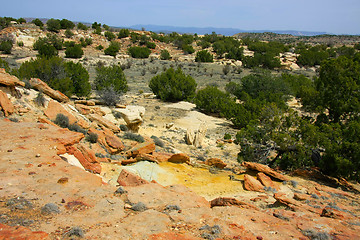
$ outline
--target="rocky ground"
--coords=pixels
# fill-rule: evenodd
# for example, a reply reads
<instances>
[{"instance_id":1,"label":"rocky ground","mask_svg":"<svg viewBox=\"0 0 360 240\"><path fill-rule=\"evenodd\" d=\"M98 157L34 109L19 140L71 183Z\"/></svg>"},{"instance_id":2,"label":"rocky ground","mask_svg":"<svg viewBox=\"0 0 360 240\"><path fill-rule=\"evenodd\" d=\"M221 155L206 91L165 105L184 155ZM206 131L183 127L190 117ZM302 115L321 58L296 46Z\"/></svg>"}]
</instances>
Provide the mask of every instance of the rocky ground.
<instances>
[{"instance_id":1,"label":"rocky ground","mask_svg":"<svg viewBox=\"0 0 360 240\"><path fill-rule=\"evenodd\" d=\"M125 70L131 91L122 98L122 103L112 108L102 106L96 99L84 100L71 100L61 93L50 88L39 79L30 79L31 89L24 88L24 83L0 69L0 127L2 135L0 141L0 239L214 239L360 239L360 215L359 185L321 175L316 169L296 171L292 173L280 173L261 164L249 163L240 164L235 160L240 147L231 141L223 139L226 132L234 138L236 131L226 119L206 115L196 110L193 104L187 102L165 103L158 100L148 91L148 82L155 73L150 72L153 68L181 64L184 70L195 76L200 87L209 84L216 84L223 88L228 79L240 78L244 72L223 76L221 63L197 65L192 63L147 60L144 65L142 60L132 60L132 67ZM16 30L17 37L24 42L24 48L17 48L7 60L15 66L37 54L31 49L33 41L43 33L34 28L31 34L24 30ZM90 48L86 50L86 57L80 60L90 71L90 75L94 78L94 68L100 59L107 64L130 61L126 58L109 58ZM54 123L59 112L67 117L74 127L62 128ZM94 36L94 44L105 43L103 38ZM91 140L90 135L98 134L97 142ZM44 92L44 99L39 102L39 91ZM290 106L298 106L297 102L293 100ZM148 72L144 75L140 74L143 69Z\"/></svg>"}]
</instances>

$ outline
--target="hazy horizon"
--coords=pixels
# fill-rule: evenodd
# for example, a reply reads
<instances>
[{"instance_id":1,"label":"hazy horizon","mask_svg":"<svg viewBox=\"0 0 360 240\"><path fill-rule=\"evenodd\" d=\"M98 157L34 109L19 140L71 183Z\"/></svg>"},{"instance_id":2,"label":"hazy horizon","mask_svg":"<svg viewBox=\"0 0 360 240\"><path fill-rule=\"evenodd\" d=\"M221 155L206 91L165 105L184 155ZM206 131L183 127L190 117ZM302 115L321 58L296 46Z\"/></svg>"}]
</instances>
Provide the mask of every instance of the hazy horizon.
<instances>
[{"instance_id":1,"label":"hazy horizon","mask_svg":"<svg viewBox=\"0 0 360 240\"><path fill-rule=\"evenodd\" d=\"M53 1L35 0L31 1L19 0L3 2L0 11L0 16L18 17L49 18L68 19L73 21L86 22L98 22L113 26L129 27L135 25L155 25L181 27L196 27L205 28L209 27L220 28L231 28L245 30L286 30L320 32L325 32L335 34L348 34L355 35L360 34L360 30L358 26L360 22L360 0L350 0L339 1L331 0L321 0L315 1L305 0L301 2L278 0L269 1L263 0L244 1L240 0L225 0L220 3L214 0L182 1L153 1L135 0L131 1L111 0L98 1L90 0L68 1Z\"/></svg>"}]
</instances>

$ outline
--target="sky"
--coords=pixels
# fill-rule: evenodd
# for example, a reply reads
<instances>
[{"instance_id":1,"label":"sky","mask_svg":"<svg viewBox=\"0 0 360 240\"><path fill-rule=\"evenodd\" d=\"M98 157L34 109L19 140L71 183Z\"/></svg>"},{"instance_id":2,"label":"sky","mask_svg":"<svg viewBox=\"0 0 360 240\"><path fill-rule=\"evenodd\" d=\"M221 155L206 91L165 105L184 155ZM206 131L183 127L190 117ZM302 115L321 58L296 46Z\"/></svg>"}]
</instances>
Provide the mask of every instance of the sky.
<instances>
[{"instance_id":1,"label":"sky","mask_svg":"<svg viewBox=\"0 0 360 240\"><path fill-rule=\"evenodd\" d=\"M17 18L24 17L68 19L74 21L91 22L98 22L111 26L128 27L133 25L142 24L188 27L204 27L235 28L245 30L290 30L324 32L335 34L360 34L360 0L245 0L136 0L59 0L55 1L49 0L22 0L10 1L0 0L0 16L7 16Z\"/></svg>"}]
</instances>

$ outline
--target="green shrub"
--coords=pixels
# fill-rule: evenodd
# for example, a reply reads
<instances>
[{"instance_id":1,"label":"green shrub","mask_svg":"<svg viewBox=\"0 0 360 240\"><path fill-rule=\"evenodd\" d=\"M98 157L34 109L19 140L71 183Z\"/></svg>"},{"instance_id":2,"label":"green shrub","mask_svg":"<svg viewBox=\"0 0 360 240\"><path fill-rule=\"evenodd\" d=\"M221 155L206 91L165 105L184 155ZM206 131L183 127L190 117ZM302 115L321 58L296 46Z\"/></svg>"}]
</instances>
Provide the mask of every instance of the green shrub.
<instances>
[{"instance_id":1,"label":"green shrub","mask_svg":"<svg viewBox=\"0 0 360 240\"><path fill-rule=\"evenodd\" d=\"M66 38L71 38L74 34L70 29L66 29L65 33L64 33Z\"/></svg>"},{"instance_id":2,"label":"green shrub","mask_svg":"<svg viewBox=\"0 0 360 240\"><path fill-rule=\"evenodd\" d=\"M145 47L130 47L128 50L129 54L134 58L148 58L151 52L151 50L149 48Z\"/></svg>"},{"instance_id":3,"label":"green shrub","mask_svg":"<svg viewBox=\"0 0 360 240\"><path fill-rule=\"evenodd\" d=\"M186 44L184 44L183 46L182 44L182 49L185 54L191 54L195 52L194 48L190 45Z\"/></svg>"},{"instance_id":4,"label":"green shrub","mask_svg":"<svg viewBox=\"0 0 360 240\"><path fill-rule=\"evenodd\" d=\"M146 42L146 47L150 49L155 49L156 48L156 44L152 42Z\"/></svg>"},{"instance_id":5,"label":"green shrub","mask_svg":"<svg viewBox=\"0 0 360 240\"><path fill-rule=\"evenodd\" d=\"M114 33L109 31L106 31L104 34L104 36L108 39L106 40L111 41L115 39L116 37Z\"/></svg>"},{"instance_id":6,"label":"green shrub","mask_svg":"<svg viewBox=\"0 0 360 240\"><path fill-rule=\"evenodd\" d=\"M229 94L223 92L216 87L214 86L207 86L207 87L203 89L198 91L194 100L194 104L195 103L197 108L207 113L211 113L224 114L228 111L227 109L231 107L235 103L233 99L229 96Z\"/></svg>"},{"instance_id":7,"label":"green shrub","mask_svg":"<svg viewBox=\"0 0 360 240\"><path fill-rule=\"evenodd\" d=\"M164 49L165 50L161 50L160 57L161 60L170 60L171 59L170 52L169 54L168 50Z\"/></svg>"},{"instance_id":8,"label":"green shrub","mask_svg":"<svg viewBox=\"0 0 360 240\"><path fill-rule=\"evenodd\" d=\"M95 133L90 133L86 136L86 140L91 143L96 143L98 140L98 135Z\"/></svg>"},{"instance_id":9,"label":"green shrub","mask_svg":"<svg viewBox=\"0 0 360 240\"><path fill-rule=\"evenodd\" d=\"M226 133L224 135L224 139L226 140L230 140L232 138L231 135L232 134Z\"/></svg>"},{"instance_id":10,"label":"green shrub","mask_svg":"<svg viewBox=\"0 0 360 240\"><path fill-rule=\"evenodd\" d=\"M76 44L78 45L67 47L67 48L65 52L65 57L68 58L80 58L82 57L84 53L81 47L81 45L80 45Z\"/></svg>"},{"instance_id":11,"label":"green shrub","mask_svg":"<svg viewBox=\"0 0 360 240\"><path fill-rule=\"evenodd\" d=\"M124 74L120 66L116 65L114 65L109 67L101 66L96 68L97 75L95 79L95 86L97 90L104 90L102 89L107 88L111 87L118 93L126 92L128 89L127 82Z\"/></svg>"},{"instance_id":12,"label":"green shrub","mask_svg":"<svg viewBox=\"0 0 360 240\"><path fill-rule=\"evenodd\" d=\"M20 47L23 47L24 45L23 41L19 41L18 43L17 41L17 45Z\"/></svg>"},{"instance_id":13,"label":"green shrub","mask_svg":"<svg viewBox=\"0 0 360 240\"><path fill-rule=\"evenodd\" d=\"M44 24L43 23L40 19L37 18L33 20L32 23L36 25L36 26L43 27Z\"/></svg>"},{"instance_id":14,"label":"green shrub","mask_svg":"<svg viewBox=\"0 0 360 240\"><path fill-rule=\"evenodd\" d=\"M77 28L81 30L86 30L84 31L88 30L88 26L86 26L86 25L82 23L78 23L77 26Z\"/></svg>"},{"instance_id":15,"label":"green shrub","mask_svg":"<svg viewBox=\"0 0 360 240\"><path fill-rule=\"evenodd\" d=\"M0 68L4 68L7 73L9 70L10 70L8 62L4 60L1 58L0 59Z\"/></svg>"},{"instance_id":16,"label":"green shrub","mask_svg":"<svg viewBox=\"0 0 360 240\"><path fill-rule=\"evenodd\" d=\"M0 51L1 51L5 54L11 54L11 52L13 45L12 41L8 40L6 41L2 41L0 44Z\"/></svg>"},{"instance_id":17,"label":"green shrub","mask_svg":"<svg viewBox=\"0 0 360 240\"><path fill-rule=\"evenodd\" d=\"M20 24L26 23L26 20L23 18L19 18L18 20L17 18L17 23Z\"/></svg>"},{"instance_id":18,"label":"green shrub","mask_svg":"<svg viewBox=\"0 0 360 240\"><path fill-rule=\"evenodd\" d=\"M58 38L55 34L48 34L47 37L43 38L40 38L35 42L33 46L34 50L38 50L42 47L41 46L46 44L54 46L56 50L62 50L63 48L63 39Z\"/></svg>"},{"instance_id":19,"label":"green shrub","mask_svg":"<svg viewBox=\"0 0 360 240\"><path fill-rule=\"evenodd\" d=\"M211 53L210 54L207 50L203 50L196 53L195 61L198 62L213 62L213 57Z\"/></svg>"},{"instance_id":20,"label":"green shrub","mask_svg":"<svg viewBox=\"0 0 360 240\"><path fill-rule=\"evenodd\" d=\"M72 62L64 62L64 60L59 57L55 57L47 58L41 57L34 60L28 61L23 63L20 67L17 72L17 76L21 79L39 78L46 83L52 88L60 91L68 96L75 94L79 96L87 96L90 92L89 76L85 68L79 63L76 64Z\"/></svg>"},{"instance_id":21,"label":"green shrub","mask_svg":"<svg viewBox=\"0 0 360 240\"><path fill-rule=\"evenodd\" d=\"M98 45L96 48L96 49L101 51L101 50L105 48L101 45Z\"/></svg>"},{"instance_id":22,"label":"green shrub","mask_svg":"<svg viewBox=\"0 0 360 240\"><path fill-rule=\"evenodd\" d=\"M39 56L41 57L45 57L50 58L54 56L57 56L58 54L58 52L56 48L52 45L48 43L46 43L39 46L38 51Z\"/></svg>"},{"instance_id":23,"label":"green shrub","mask_svg":"<svg viewBox=\"0 0 360 240\"><path fill-rule=\"evenodd\" d=\"M51 18L51 19L48 20L46 24L47 26L47 30L53 32L59 32L60 28L61 30L61 25L60 20Z\"/></svg>"},{"instance_id":24,"label":"green shrub","mask_svg":"<svg viewBox=\"0 0 360 240\"><path fill-rule=\"evenodd\" d=\"M72 29L76 26L75 25L72 21L66 19L62 19L61 21L60 19L60 23L61 29Z\"/></svg>"},{"instance_id":25,"label":"green shrub","mask_svg":"<svg viewBox=\"0 0 360 240\"><path fill-rule=\"evenodd\" d=\"M197 85L194 79L189 75L185 75L179 67L177 70L170 68L167 71L153 77L150 81L149 86L153 92L159 98L165 101L173 101L190 100L195 94L196 87Z\"/></svg>"},{"instance_id":26,"label":"green shrub","mask_svg":"<svg viewBox=\"0 0 360 240\"><path fill-rule=\"evenodd\" d=\"M56 119L55 119L54 123L63 128L68 128L69 126L69 118L63 114L60 113L56 115Z\"/></svg>"},{"instance_id":27,"label":"green shrub","mask_svg":"<svg viewBox=\"0 0 360 240\"><path fill-rule=\"evenodd\" d=\"M128 37L130 35L130 31L127 29L121 29L118 34L118 37L119 39Z\"/></svg>"},{"instance_id":28,"label":"green shrub","mask_svg":"<svg viewBox=\"0 0 360 240\"><path fill-rule=\"evenodd\" d=\"M143 142L145 142L145 140L141 135L130 132L125 132L123 136L124 139L128 139L142 143Z\"/></svg>"},{"instance_id":29,"label":"green shrub","mask_svg":"<svg viewBox=\"0 0 360 240\"><path fill-rule=\"evenodd\" d=\"M116 56L120 49L120 44L116 42L111 42L111 43L108 48L105 49L104 52L106 55L110 55L111 56L116 57Z\"/></svg>"}]
</instances>

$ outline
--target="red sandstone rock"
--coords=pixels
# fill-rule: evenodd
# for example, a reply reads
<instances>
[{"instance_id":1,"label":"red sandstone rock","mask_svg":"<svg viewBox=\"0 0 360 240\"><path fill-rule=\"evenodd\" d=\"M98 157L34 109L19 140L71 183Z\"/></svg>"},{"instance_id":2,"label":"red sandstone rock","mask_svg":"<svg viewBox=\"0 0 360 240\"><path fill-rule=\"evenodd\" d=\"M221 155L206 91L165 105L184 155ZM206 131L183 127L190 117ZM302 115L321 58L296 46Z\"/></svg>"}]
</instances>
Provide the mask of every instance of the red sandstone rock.
<instances>
[{"instance_id":1,"label":"red sandstone rock","mask_svg":"<svg viewBox=\"0 0 360 240\"><path fill-rule=\"evenodd\" d=\"M95 102L90 100L75 100L75 104L83 104L89 106L95 106Z\"/></svg>"},{"instance_id":2,"label":"red sandstone rock","mask_svg":"<svg viewBox=\"0 0 360 240\"><path fill-rule=\"evenodd\" d=\"M190 162L190 157L187 155L183 153L177 153L179 154L175 154L171 156L168 160L168 162L177 163L185 163L189 164Z\"/></svg>"},{"instance_id":3,"label":"red sandstone rock","mask_svg":"<svg viewBox=\"0 0 360 240\"><path fill-rule=\"evenodd\" d=\"M137 162L139 161L135 158L128 158L130 159L126 159L121 161L121 165L125 165L132 164Z\"/></svg>"},{"instance_id":4,"label":"red sandstone rock","mask_svg":"<svg viewBox=\"0 0 360 240\"><path fill-rule=\"evenodd\" d=\"M265 173L265 174L270 176L281 181L286 181L289 179L283 175L279 173L267 166L259 163L251 162L243 162L242 165L243 166L249 169L254 170Z\"/></svg>"},{"instance_id":5,"label":"red sandstone rock","mask_svg":"<svg viewBox=\"0 0 360 240\"><path fill-rule=\"evenodd\" d=\"M76 143L80 142L81 139L84 138L84 134L76 132L73 132L67 129L57 127L56 131L54 131L54 134L50 137L48 138L56 142L65 146L68 146L73 145Z\"/></svg>"},{"instance_id":6,"label":"red sandstone rock","mask_svg":"<svg viewBox=\"0 0 360 240\"><path fill-rule=\"evenodd\" d=\"M122 143L120 139L114 136L105 135L105 139L107 144L112 148L116 149L120 151L124 150L125 147L123 143Z\"/></svg>"},{"instance_id":7,"label":"red sandstone rock","mask_svg":"<svg viewBox=\"0 0 360 240\"><path fill-rule=\"evenodd\" d=\"M34 232L27 228L22 226L14 226L14 227L6 225L0 223L0 240L10 240L14 239L19 240L49 240L51 239L47 233L40 231L34 231Z\"/></svg>"},{"instance_id":8,"label":"red sandstone rock","mask_svg":"<svg viewBox=\"0 0 360 240\"><path fill-rule=\"evenodd\" d=\"M15 109L13 105L7 96L7 94L0 90L0 110L2 107L3 112L6 117L14 113Z\"/></svg>"},{"instance_id":9,"label":"red sandstone rock","mask_svg":"<svg viewBox=\"0 0 360 240\"><path fill-rule=\"evenodd\" d=\"M266 187L270 187L275 189L278 190L279 190L279 185L275 184L271 179L270 177L265 174L261 172L260 171L257 175L257 179Z\"/></svg>"},{"instance_id":10,"label":"red sandstone rock","mask_svg":"<svg viewBox=\"0 0 360 240\"><path fill-rule=\"evenodd\" d=\"M136 160L139 161L147 161L154 162L158 162L154 156L150 154L140 153L142 154L139 154L136 156Z\"/></svg>"},{"instance_id":11,"label":"red sandstone rock","mask_svg":"<svg viewBox=\"0 0 360 240\"><path fill-rule=\"evenodd\" d=\"M72 124L78 121L77 120L77 119L58 102L53 100L51 100L48 105L47 109L45 111L44 109L44 114L50 119L54 121L56 118L57 114L61 114L60 113L68 117L69 119L69 123Z\"/></svg>"},{"instance_id":12,"label":"red sandstone rock","mask_svg":"<svg viewBox=\"0 0 360 240\"><path fill-rule=\"evenodd\" d=\"M89 133L93 133L97 134L98 138L98 143L107 149L110 154L115 154L121 152L124 148L124 147L121 140L114 134L109 130L105 128L101 131L91 127L88 132ZM115 147L120 147L118 148L113 148ZM108 145L111 144L112 146Z\"/></svg>"},{"instance_id":13,"label":"red sandstone rock","mask_svg":"<svg viewBox=\"0 0 360 240\"><path fill-rule=\"evenodd\" d=\"M31 78L29 81L30 85L35 89L42 92L52 98L58 101L63 102L68 102L69 100L69 98L65 95L59 91L53 89L46 84L46 83L39 79L35 78Z\"/></svg>"},{"instance_id":14,"label":"red sandstone rock","mask_svg":"<svg viewBox=\"0 0 360 240\"><path fill-rule=\"evenodd\" d=\"M155 143L152 141L145 141L147 142L139 143L132 148L128 151L126 153L128 157L135 157L139 154L149 154L155 151Z\"/></svg>"},{"instance_id":15,"label":"red sandstone rock","mask_svg":"<svg viewBox=\"0 0 360 240\"><path fill-rule=\"evenodd\" d=\"M341 220L345 218L344 215L344 213L340 211L333 208L327 207L326 207L322 210L321 217L326 217L330 218L339 219Z\"/></svg>"},{"instance_id":16,"label":"red sandstone rock","mask_svg":"<svg viewBox=\"0 0 360 240\"><path fill-rule=\"evenodd\" d=\"M89 119L92 121L94 121L101 125L102 125L114 132L120 132L120 128L113 123L108 120L97 114L89 114Z\"/></svg>"},{"instance_id":17,"label":"red sandstone rock","mask_svg":"<svg viewBox=\"0 0 360 240\"><path fill-rule=\"evenodd\" d=\"M221 159L217 158L209 158L211 159L207 159L205 162L206 165L213 166L220 169L224 169L225 168L227 164L222 161Z\"/></svg>"},{"instance_id":18,"label":"red sandstone rock","mask_svg":"<svg viewBox=\"0 0 360 240\"><path fill-rule=\"evenodd\" d=\"M123 169L120 174L117 180L118 183L122 186L137 186L145 184L148 184L149 182L145 180L133 173L124 169Z\"/></svg>"},{"instance_id":19,"label":"red sandstone rock","mask_svg":"<svg viewBox=\"0 0 360 240\"><path fill-rule=\"evenodd\" d=\"M85 169L94 173L101 173L101 167L94 153L83 145L81 144L80 144L76 146L78 147L70 146L67 149L68 153L74 155Z\"/></svg>"},{"instance_id":20,"label":"red sandstone rock","mask_svg":"<svg viewBox=\"0 0 360 240\"><path fill-rule=\"evenodd\" d=\"M0 69L0 84L5 85L9 87L21 86L24 87L25 85L25 83L21 81L16 77L7 73L6 73L5 69L1 68Z\"/></svg>"},{"instance_id":21,"label":"red sandstone rock","mask_svg":"<svg viewBox=\"0 0 360 240\"><path fill-rule=\"evenodd\" d=\"M296 200L301 201L310 200L311 198L311 196L307 194L298 193L294 193L294 197L292 197Z\"/></svg>"},{"instance_id":22,"label":"red sandstone rock","mask_svg":"<svg viewBox=\"0 0 360 240\"><path fill-rule=\"evenodd\" d=\"M222 206L238 206L243 208L252 209L258 210L259 209L255 206L251 204L238 200L234 198L224 197L221 197L214 199L211 201L210 202L211 207Z\"/></svg>"},{"instance_id":23,"label":"red sandstone rock","mask_svg":"<svg viewBox=\"0 0 360 240\"><path fill-rule=\"evenodd\" d=\"M173 154L169 153L155 152L153 152L152 155L156 160L158 162L167 162L168 160Z\"/></svg>"},{"instance_id":24,"label":"red sandstone rock","mask_svg":"<svg viewBox=\"0 0 360 240\"><path fill-rule=\"evenodd\" d=\"M44 117L39 117L38 120L38 122L43 123L44 123L55 126L56 127L58 127L55 123L51 121Z\"/></svg>"},{"instance_id":25,"label":"red sandstone rock","mask_svg":"<svg viewBox=\"0 0 360 240\"><path fill-rule=\"evenodd\" d=\"M264 192L264 186L257 180L253 177L247 174L245 174L244 177L244 189L251 191Z\"/></svg>"}]
</instances>

